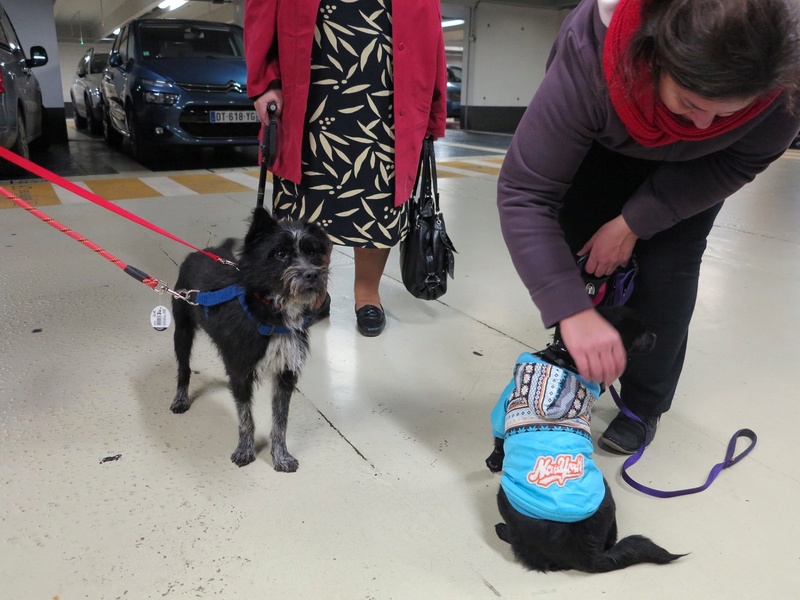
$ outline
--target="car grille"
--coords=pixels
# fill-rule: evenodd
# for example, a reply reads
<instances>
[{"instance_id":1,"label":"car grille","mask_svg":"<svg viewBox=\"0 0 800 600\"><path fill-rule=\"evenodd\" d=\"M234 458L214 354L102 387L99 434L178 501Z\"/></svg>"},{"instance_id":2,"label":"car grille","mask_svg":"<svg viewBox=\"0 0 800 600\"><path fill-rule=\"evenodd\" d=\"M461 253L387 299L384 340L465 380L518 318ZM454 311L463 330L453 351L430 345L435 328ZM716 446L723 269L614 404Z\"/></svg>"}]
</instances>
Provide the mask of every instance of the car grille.
<instances>
[{"instance_id":1,"label":"car grille","mask_svg":"<svg viewBox=\"0 0 800 600\"><path fill-rule=\"evenodd\" d=\"M189 92L227 93L232 92L246 93L247 86L233 81L230 81L223 85L202 84L188 83L177 83L178 86Z\"/></svg>"},{"instance_id":2,"label":"car grille","mask_svg":"<svg viewBox=\"0 0 800 600\"><path fill-rule=\"evenodd\" d=\"M181 128L191 135L198 138L258 137L260 129L260 123L210 123L209 112L215 110L232 110L231 105L222 105L220 106L191 106L184 109L181 114L180 121Z\"/></svg>"}]
</instances>

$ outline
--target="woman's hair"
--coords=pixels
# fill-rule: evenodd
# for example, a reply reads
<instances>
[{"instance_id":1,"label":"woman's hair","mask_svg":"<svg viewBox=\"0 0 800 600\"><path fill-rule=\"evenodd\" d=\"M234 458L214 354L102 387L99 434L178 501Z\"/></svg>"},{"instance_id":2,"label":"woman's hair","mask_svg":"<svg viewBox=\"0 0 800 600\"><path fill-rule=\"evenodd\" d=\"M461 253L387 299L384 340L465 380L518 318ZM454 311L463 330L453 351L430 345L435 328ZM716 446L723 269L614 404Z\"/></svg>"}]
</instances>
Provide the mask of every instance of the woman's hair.
<instances>
[{"instance_id":1,"label":"woman's hair","mask_svg":"<svg viewBox=\"0 0 800 600\"><path fill-rule=\"evenodd\" d=\"M780 88L785 90L789 107L795 110L800 90L800 8L798 0L642 0L642 25L633 37L629 50L628 65L647 64L656 81L661 74L667 74L680 86L705 98L716 100L727 99L746 99L762 96Z\"/></svg>"}]
</instances>

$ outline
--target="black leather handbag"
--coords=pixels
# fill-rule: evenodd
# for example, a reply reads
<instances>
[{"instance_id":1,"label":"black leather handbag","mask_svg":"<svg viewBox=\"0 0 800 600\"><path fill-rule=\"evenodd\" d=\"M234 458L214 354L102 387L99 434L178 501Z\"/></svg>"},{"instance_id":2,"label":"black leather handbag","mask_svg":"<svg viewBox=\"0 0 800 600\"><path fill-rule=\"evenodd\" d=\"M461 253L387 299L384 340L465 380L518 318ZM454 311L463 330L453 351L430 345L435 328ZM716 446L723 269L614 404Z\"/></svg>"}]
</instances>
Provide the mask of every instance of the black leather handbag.
<instances>
[{"instance_id":1,"label":"black leather handbag","mask_svg":"<svg viewBox=\"0 0 800 600\"><path fill-rule=\"evenodd\" d=\"M417 298L425 300L436 300L446 292L448 274L452 279L454 271L454 255L456 251L447 233L444 218L440 210L433 139L424 139L415 186L408 207L409 230L406 236L399 244L402 281L409 292Z\"/></svg>"}]
</instances>

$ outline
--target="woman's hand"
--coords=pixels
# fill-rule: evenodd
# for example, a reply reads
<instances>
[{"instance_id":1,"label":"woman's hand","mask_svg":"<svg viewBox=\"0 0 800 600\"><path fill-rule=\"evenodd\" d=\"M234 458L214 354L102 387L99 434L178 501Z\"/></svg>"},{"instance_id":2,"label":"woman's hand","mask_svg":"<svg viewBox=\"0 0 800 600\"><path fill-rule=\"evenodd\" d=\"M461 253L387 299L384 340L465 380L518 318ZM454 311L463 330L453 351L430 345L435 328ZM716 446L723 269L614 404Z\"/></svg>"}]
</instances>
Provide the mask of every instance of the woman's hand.
<instances>
[{"instance_id":1,"label":"woman's hand","mask_svg":"<svg viewBox=\"0 0 800 600\"><path fill-rule=\"evenodd\" d=\"M254 102L254 106L259 119L264 125L269 126L269 115L267 109L270 102L275 102L277 109L275 112L275 116L280 116L282 112L283 102L283 97L282 90L278 88L268 90Z\"/></svg>"},{"instance_id":2,"label":"woman's hand","mask_svg":"<svg viewBox=\"0 0 800 600\"><path fill-rule=\"evenodd\" d=\"M623 217L619 216L603 225L598 230L580 250L577 256L589 255L584 267L586 272L598 276L604 276L612 274L617 267L626 265L630 260L635 244L638 238L627 225Z\"/></svg>"},{"instance_id":3,"label":"woman's hand","mask_svg":"<svg viewBox=\"0 0 800 600\"><path fill-rule=\"evenodd\" d=\"M625 350L620 336L616 329L609 323L594 309L589 309L563 319L560 323L561 336L577 367L579 374L585 378L598 382L607 387L611 384L624 372L627 360Z\"/></svg>"}]
</instances>

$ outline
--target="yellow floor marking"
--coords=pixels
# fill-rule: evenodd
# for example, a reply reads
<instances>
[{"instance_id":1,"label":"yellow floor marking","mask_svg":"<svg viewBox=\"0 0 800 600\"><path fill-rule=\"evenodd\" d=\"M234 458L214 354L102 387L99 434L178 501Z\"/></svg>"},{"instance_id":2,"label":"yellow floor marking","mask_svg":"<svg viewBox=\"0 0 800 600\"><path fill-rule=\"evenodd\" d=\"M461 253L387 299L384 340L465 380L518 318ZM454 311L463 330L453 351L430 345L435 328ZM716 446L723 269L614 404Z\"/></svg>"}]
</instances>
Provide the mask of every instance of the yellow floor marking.
<instances>
[{"instance_id":1,"label":"yellow floor marking","mask_svg":"<svg viewBox=\"0 0 800 600\"><path fill-rule=\"evenodd\" d=\"M161 193L137 178L111 178L84 180L85 185L95 193L108 200L117 200L154 197L162 197ZM172 174L167 177L200 194L252 192L250 188L213 173L201 173L188 175ZM61 203L52 184L44 182L7 184L4 187L24 200L35 206L57 205ZM478 165L464 161L439 161L439 165L443 167L449 166L467 171L495 175L499 174L499 169L485 165ZM440 170L437 175L441 178L466 177L463 173L448 172ZM0 209L17 206L0 194ZM244 173L257 179L260 174L260 169L247 169ZM483 159L492 162L502 162L502 157ZM268 173L267 181L273 181L272 173Z\"/></svg>"},{"instance_id":2,"label":"yellow floor marking","mask_svg":"<svg viewBox=\"0 0 800 600\"><path fill-rule=\"evenodd\" d=\"M47 183L22 183L5 185L3 187L31 205L38 206L58 205L61 203L51 184ZM4 195L0 195L0 209L16 207L17 205L9 200Z\"/></svg>"},{"instance_id":3,"label":"yellow floor marking","mask_svg":"<svg viewBox=\"0 0 800 600\"><path fill-rule=\"evenodd\" d=\"M170 178L188 188L201 194L228 193L235 192L248 192L252 191L251 189L218 175L212 174L200 174L196 175L172 175Z\"/></svg>"},{"instance_id":4,"label":"yellow floor marking","mask_svg":"<svg viewBox=\"0 0 800 600\"><path fill-rule=\"evenodd\" d=\"M498 175L500 171L500 168L491 167L483 165L478 165L463 161L447 161L440 164L452 167L486 174L493 175Z\"/></svg>"},{"instance_id":5,"label":"yellow floor marking","mask_svg":"<svg viewBox=\"0 0 800 600\"><path fill-rule=\"evenodd\" d=\"M483 160L483 161L495 163L502 164L505 158L504 156L500 156L498 157L490 157L481 159Z\"/></svg>"},{"instance_id":6,"label":"yellow floor marking","mask_svg":"<svg viewBox=\"0 0 800 600\"><path fill-rule=\"evenodd\" d=\"M120 179L87 180L83 182L96 194L107 200L119 200L137 198L159 197L163 195L137 178L123 178Z\"/></svg>"},{"instance_id":7,"label":"yellow floor marking","mask_svg":"<svg viewBox=\"0 0 800 600\"><path fill-rule=\"evenodd\" d=\"M252 176L257 179L260 177L260 169L255 169L251 170L245 171L245 174ZM267 182L272 182L273 180L273 176L271 172L267 172Z\"/></svg>"},{"instance_id":8,"label":"yellow floor marking","mask_svg":"<svg viewBox=\"0 0 800 600\"><path fill-rule=\"evenodd\" d=\"M437 170L437 175L439 178L458 177L463 177L467 175L459 173ZM437 163L441 166L446 166L451 163L441 162L443 163Z\"/></svg>"}]
</instances>

